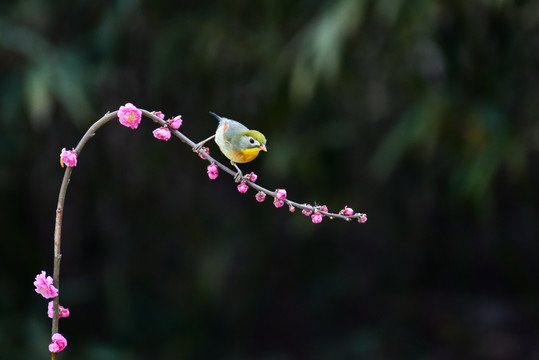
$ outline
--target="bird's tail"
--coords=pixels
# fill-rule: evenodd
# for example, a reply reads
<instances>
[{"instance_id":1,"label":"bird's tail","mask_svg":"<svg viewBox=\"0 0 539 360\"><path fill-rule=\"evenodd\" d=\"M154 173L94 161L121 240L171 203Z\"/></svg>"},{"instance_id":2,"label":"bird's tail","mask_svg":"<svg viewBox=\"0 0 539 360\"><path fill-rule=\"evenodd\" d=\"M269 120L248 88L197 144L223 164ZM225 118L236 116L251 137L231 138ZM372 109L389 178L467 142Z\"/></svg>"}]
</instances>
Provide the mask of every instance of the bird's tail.
<instances>
[{"instance_id":1,"label":"bird's tail","mask_svg":"<svg viewBox=\"0 0 539 360\"><path fill-rule=\"evenodd\" d=\"M210 111L209 113L215 117L220 123L221 121L222 120L220 116L219 116L213 112Z\"/></svg>"}]
</instances>

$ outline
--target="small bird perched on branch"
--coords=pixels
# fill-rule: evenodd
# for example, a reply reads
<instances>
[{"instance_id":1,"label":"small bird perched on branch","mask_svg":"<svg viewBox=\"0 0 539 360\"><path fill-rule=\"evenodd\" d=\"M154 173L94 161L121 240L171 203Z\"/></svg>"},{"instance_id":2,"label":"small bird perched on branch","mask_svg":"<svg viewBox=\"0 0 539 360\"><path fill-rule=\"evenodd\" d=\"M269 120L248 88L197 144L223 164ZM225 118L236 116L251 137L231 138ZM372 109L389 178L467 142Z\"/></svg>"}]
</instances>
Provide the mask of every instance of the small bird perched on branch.
<instances>
[{"instance_id":1,"label":"small bird perched on branch","mask_svg":"<svg viewBox=\"0 0 539 360\"><path fill-rule=\"evenodd\" d=\"M197 144L193 149L196 152L208 141L214 138L222 153L229 159L231 163L238 171L235 177L235 182L240 182L244 175L236 164L249 162L255 159L258 155L260 151L267 151L266 144L266 139L264 135L258 131L254 130L250 130L242 124L234 120L218 116L214 113L210 112L219 122L217 129L215 134Z\"/></svg>"}]
</instances>

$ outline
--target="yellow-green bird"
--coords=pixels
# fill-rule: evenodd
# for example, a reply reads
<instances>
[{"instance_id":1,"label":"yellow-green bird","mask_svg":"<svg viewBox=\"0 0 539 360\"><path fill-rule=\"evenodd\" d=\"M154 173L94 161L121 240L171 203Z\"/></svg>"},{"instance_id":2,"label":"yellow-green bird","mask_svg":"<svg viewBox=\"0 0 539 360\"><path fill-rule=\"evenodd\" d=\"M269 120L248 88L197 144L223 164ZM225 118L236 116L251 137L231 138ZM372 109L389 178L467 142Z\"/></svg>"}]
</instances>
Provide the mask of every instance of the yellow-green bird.
<instances>
[{"instance_id":1,"label":"yellow-green bird","mask_svg":"<svg viewBox=\"0 0 539 360\"><path fill-rule=\"evenodd\" d=\"M214 138L222 153L229 159L231 163L238 171L234 178L237 183L243 178L243 174L236 164L249 162L255 159L258 155L260 151L267 151L266 144L266 139L264 135L258 131L249 129L242 124L234 120L219 116L212 112L210 112L219 122L217 129L215 134L201 142L193 149L197 151L208 141Z\"/></svg>"}]
</instances>

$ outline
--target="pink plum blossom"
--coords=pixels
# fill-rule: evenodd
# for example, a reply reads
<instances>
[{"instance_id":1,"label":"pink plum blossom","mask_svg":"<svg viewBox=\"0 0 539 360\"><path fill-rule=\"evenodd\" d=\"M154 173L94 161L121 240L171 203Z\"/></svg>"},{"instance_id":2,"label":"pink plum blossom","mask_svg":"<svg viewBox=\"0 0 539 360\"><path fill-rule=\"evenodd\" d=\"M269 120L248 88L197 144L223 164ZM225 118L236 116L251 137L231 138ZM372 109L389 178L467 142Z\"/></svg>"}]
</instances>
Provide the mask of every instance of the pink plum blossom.
<instances>
[{"instance_id":1,"label":"pink plum blossom","mask_svg":"<svg viewBox=\"0 0 539 360\"><path fill-rule=\"evenodd\" d=\"M131 103L126 103L126 105L119 108L117 115L121 124L132 129L136 129L141 121L142 111L137 108Z\"/></svg>"},{"instance_id":2,"label":"pink plum blossom","mask_svg":"<svg viewBox=\"0 0 539 360\"><path fill-rule=\"evenodd\" d=\"M255 195L256 200L259 202L263 202L265 200L266 196L266 194L264 192L260 191Z\"/></svg>"},{"instance_id":3,"label":"pink plum blossom","mask_svg":"<svg viewBox=\"0 0 539 360\"><path fill-rule=\"evenodd\" d=\"M361 214L359 218L358 217L358 222L361 223L365 223L367 220L367 215L365 214Z\"/></svg>"},{"instance_id":4,"label":"pink plum blossom","mask_svg":"<svg viewBox=\"0 0 539 360\"><path fill-rule=\"evenodd\" d=\"M313 223L318 224L316 223L321 223L323 217L321 213L317 212L315 212L311 217Z\"/></svg>"},{"instance_id":5,"label":"pink plum blossom","mask_svg":"<svg viewBox=\"0 0 539 360\"><path fill-rule=\"evenodd\" d=\"M285 200L287 195L287 193L285 189L277 189L275 193L275 198L279 200Z\"/></svg>"},{"instance_id":6,"label":"pink plum blossom","mask_svg":"<svg viewBox=\"0 0 539 360\"><path fill-rule=\"evenodd\" d=\"M295 211L295 207L293 205L289 205L289 211L292 213L296 212Z\"/></svg>"},{"instance_id":7,"label":"pink plum blossom","mask_svg":"<svg viewBox=\"0 0 539 360\"><path fill-rule=\"evenodd\" d=\"M170 130L166 127L159 127L153 131L153 136L158 139L166 141L170 140L171 134Z\"/></svg>"},{"instance_id":8,"label":"pink plum blossom","mask_svg":"<svg viewBox=\"0 0 539 360\"><path fill-rule=\"evenodd\" d=\"M55 333L52 337L52 341L49 345L49 351L53 353L61 352L67 345L67 341L65 337L58 333Z\"/></svg>"},{"instance_id":9,"label":"pink plum blossom","mask_svg":"<svg viewBox=\"0 0 539 360\"><path fill-rule=\"evenodd\" d=\"M283 206L284 205L284 201L277 198L274 198L274 202L273 203L276 208L279 208Z\"/></svg>"},{"instance_id":10,"label":"pink plum blossom","mask_svg":"<svg viewBox=\"0 0 539 360\"><path fill-rule=\"evenodd\" d=\"M302 214L306 216L310 216L312 213L313 212L312 209L311 205L303 204L306 206L310 207L310 209L304 209L302 210Z\"/></svg>"},{"instance_id":11,"label":"pink plum blossom","mask_svg":"<svg viewBox=\"0 0 539 360\"><path fill-rule=\"evenodd\" d=\"M59 306L59 318L65 318L69 317L70 313L69 309L61 306ZM53 318L54 311L53 306L54 302L52 301L51 300L48 304L48 311L47 313L49 318Z\"/></svg>"},{"instance_id":12,"label":"pink plum blossom","mask_svg":"<svg viewBox=\"0 0 539 360\"><path fill-rule=\"evenodd\" d=\"M258 176L253 172L251 172L251 173L245 176L247 180L252 181L250 182L255 182L257 180Z\"/></svg>"},{"instance_id":13,"label":"pink plum blossom","mask_svg":"<svg viewBox=\"0 0 539 360\"><path fill-rule=\"evenodd\" d=\"M340 211L339 214L347 216L351 216L354 215L354 211L353 209L346 206L345 207L345 208Z\"/></svg>"},{"instance_id":14,"label":"pink plum blossom","mask_svg":"<svg viewBox=\"0 0 539 360\"><path fill-rule=\"evenodd\" d=\"M203 150L207 153L206 154L210 155L208 154L210 154L210 149L208 147L204 147L200 149ZM206 159L204 155L203 154L199 152L198 154L201 159Z\"/></svg>"},{"instance_id":15,"label":"pink plum blossom","mask_svg":"<svg viewBox=\"0 0 539 360\"><path fill-rule=\"evenodd\" d=\"M176 131L181 126L183 121L181 115L180 115L168 120L167 122L171 128L175 129Z\"/></svg>"},{"instance_id":16,"label":"pink plum blossom","mask_svg":"<svg viewBox=\"0 0 539 360\"><path fill-rule=\"evenodd\" d=\"M244 181L242 181L237 187L237 188L240 193L244 193L247 192L248 188L248 187Z\"/></svg>"},{"instance_id":17,"label":"pink plum blossom","mask_svg":"<svg viewBox=\"0 0 539 360\"><path fill-rule=\"evenodd\" d=\"M153 116L154 115L162 120L163 120L165 116L164 113L163 113L160 111L152 111Z\"/></svg>"},{"instance_id":18,"label":"pink plum blossom","mask_svg":"<svg viewBox=\"0 0 539 360\"><path fill-rule=\"evenodd\" d=\"M46 272L42 270L41 274L38 274L35 279L34 286L36 287L35 290L38 294L40 294L45 298L53 298L58 295L58 291L53 285L53 280L51 276L46 276Z\"/></svg>"},{"instance_id":19,"label":"pink plum blossom","mask_svg":"<svg viewBox=\"0 0 539 360\"><path fill-rule=\"evenodd\" d=\"M326 205L323 205L319 207L319 210L324 212L328 212L328 209ZM326 216L325 214L321 214L323 218L325 216Z\"/></svg>"},{"instance_id":20,"label":"pink plum blossom","mask_svg":"<svg viewBox=\"0 0 539 360\"><path fill-rule=\"evenodd\" d=\"M211 163L213 164L208 165L207 169L207 173L210 179L215 180L218 176L218 168L215 163Z\"/></svg>"},{"instance_id":21,"label":"pink plum blossom","mask_svg":"<svg viewBox=\"0 0 539 360\"><path fill-rule=\"evenodd\" d=\"M66 148L63 148L60 155L60 162L61 166L74 167L77 165L77 155L76 151L72 150L66 150Z\"/></svg>"}]
</instances>

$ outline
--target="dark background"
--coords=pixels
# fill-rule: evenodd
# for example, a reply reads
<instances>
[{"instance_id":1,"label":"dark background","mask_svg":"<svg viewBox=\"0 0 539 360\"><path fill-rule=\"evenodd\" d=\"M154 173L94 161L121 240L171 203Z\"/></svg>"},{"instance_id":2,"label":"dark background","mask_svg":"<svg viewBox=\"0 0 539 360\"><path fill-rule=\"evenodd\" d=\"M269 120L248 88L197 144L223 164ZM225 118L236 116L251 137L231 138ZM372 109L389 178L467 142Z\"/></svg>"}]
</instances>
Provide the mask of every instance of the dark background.
<instances>
[{"instance_id":1,"label":"dark background","mask_svg":"<svg viewBox=\"0 0 539 360\"><path fill-rule=\"evenodd\" d=\"M146 118L136 132L113 121L100 130L80 154L67 195L62 243L61 304L71 309L71 318L60 320L60 331L70 342L61 359L491 359L539 359L538 162L539 130L539 1L382 0L150 1L119 0L91 2L20 0L0 4L0 358L47 359L51 322L46 316L47 301L34 292L32 281L42 269L52 274L53 236L56 202L63 172L59 164L60 149L74 147L88 127L103 114L129 102L148 110L161 110L169 117L181 114L185 122L180 130L196 142L212 134L217 124L208 111L239 120L267 135L269 151L241 169L258 173L260 186L286 189L291 200L327 205L334 212L347 205L368 214L367 224L324 219L318 226L302 215L254 201L254 191L238 194L232 178L223 173L213 182L206 175L206 164L175 138L166 143L152 138L153 123ZM212 155L224 160L213 142Z\"/></svg>"}]
</instances>

